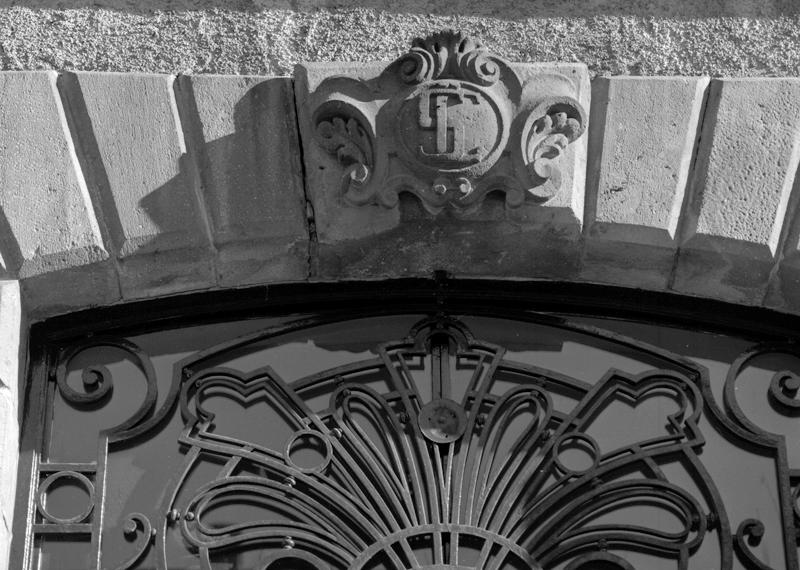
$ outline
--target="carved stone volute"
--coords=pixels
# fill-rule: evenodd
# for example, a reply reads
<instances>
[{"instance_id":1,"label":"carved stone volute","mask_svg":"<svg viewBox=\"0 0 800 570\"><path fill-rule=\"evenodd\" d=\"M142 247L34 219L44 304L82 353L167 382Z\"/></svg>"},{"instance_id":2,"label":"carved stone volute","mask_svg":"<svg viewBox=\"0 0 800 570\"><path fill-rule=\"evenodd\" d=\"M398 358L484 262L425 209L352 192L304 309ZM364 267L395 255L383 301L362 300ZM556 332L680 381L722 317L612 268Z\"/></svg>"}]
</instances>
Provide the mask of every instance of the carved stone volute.
<instances>
[{"instance_id":1,"label":"carved stone volute","mask_svg":"<svg viewBox=\"0 0 800 570\"><path fill-rule=\"evenodd\" d=\"M475 212L490 192L504 192L507 207L516 208L527 202L544 203L558 194L562 182L560 157L569 144L582 135L587 122L586 113L574 95L575 86L568 77L553 72L526 74L523 80L512 65L495 56L475 40L450 30L415 40L410 50L385 68L377 78L366 80L334 76L323 81L312 95L312 125L317 143L344 167L343 199L354 206L375 203L387 208L397 207L399 193L408 192L417 196L426 210L435 215L447 207L459 213Z\"/></svg>"}]
</instances>

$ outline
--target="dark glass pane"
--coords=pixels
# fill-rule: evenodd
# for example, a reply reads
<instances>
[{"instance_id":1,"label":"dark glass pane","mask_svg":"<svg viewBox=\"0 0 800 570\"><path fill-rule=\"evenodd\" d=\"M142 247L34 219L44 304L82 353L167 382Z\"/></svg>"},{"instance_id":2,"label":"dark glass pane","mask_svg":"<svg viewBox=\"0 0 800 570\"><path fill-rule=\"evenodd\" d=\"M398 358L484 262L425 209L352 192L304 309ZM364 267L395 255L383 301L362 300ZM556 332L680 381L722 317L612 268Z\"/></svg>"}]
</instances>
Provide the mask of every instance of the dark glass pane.
<instances>
[{"instance_id":1,"label":"dark glass pane","mask_svg":"<svg viewBox=\"0 0 800 570\"><path fill-rule=\"evenodd\" d=\"M47 535L36 539L38 567L43 569L54 570L84 570L91 567L89 541L88 537Z\"/></svg>"}]
</instances>

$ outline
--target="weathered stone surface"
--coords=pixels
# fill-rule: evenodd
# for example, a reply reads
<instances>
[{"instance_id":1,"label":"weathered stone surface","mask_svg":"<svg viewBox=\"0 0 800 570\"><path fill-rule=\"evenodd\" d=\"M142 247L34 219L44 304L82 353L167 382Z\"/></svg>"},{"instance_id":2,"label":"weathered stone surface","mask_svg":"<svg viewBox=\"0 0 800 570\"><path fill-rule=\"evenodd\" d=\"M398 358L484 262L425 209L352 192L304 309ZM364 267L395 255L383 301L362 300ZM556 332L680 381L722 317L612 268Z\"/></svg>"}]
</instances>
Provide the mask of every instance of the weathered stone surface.
<instances>
[{"instance_id":1,"label":"weathered stone surface","mask_svg":"<svg viewBox=\"0 0 800 570\"><path fill-rule=\"evenodd\" d=\"M0 517L0 556L7 556L8 546L3 539L8 537L12 525L14 510L17 473L19 458L19 433L17 413L17 408L8 388L0 388L0 450L2 454L0 462ZM8 558L0 558L1 561Z\"/></svg>"},{"instance_id":2,"label":"weathered stone surface","mask_svg":"<svg viewBox=\"0 0 800 570\"><path fill-rule=\"evenodd\" d=\"M14 509L19 449L18 407L21 380L24 376L25 355L27 346L27 323L22 308L18 281L0 281L0 360L0 518L0 568L5 568L8 552Z\"/></svg>"},{"instance_id":3,"label":"weathered stone surface","mask_svg":"<svg viewBox=\"0 0 800 570\"><path fill-rule=\"evenodd\" d=\"M178 101L182 117L191 134L186 144L194 147L200 161L203 192L213 241L218 255L216 266L220 285L224 286L301 279L307 276L308 244L305 201L292 84L289 78L217 76L185 76L178 79Z\"/></svg>"},{"instance_id":4,"label":"weathered stone surface","mask_svg":"<svg viewBox=\"0 0 800 570\"><path fill-rule=\"evenodd\" d=\"M800 68L797 4L791 0L671 0L663 3L650 0L539 0L535 2L460 0L456 3L425 0L292 0L169 0L17 0L0 6L0 36L3 40L2 69L60 69L98 71L287 75L299 61L361 61L391 59L403 50L413 36L451 27L479 36L497 52L512 61L580 61L588 64L592 74L754 76L797 75Z\"/></svg>"},{"instance_id":5,"label":"weathered stone surface","mask_svg":"<svg viewBox=\"0 0 800 570\"><path fill-rule=\"evenodd\" d=\"M23 310L19 282L15 280L0 281L0 346L7 347L18 346L18 351L4 350L0 356L0 386L9 388L14 402L19 395L20 365L25 362L27 350L24 345L27 338L26 331L28 323Z\"/></svg>"},{"instance_id":6,"label":"weathered stone surface","mask_svg":"<svg viewBox=\"0 0 800 570\"><path fill-rule=\"evenodd\" d=\"M65 269L55 272L26 278L20 282L26 311L33 320L40 320L55 315L92 307L109 305L121 300L119 277L114 267L110 265L84 265Z\"/></svg>"},{"instance_id":7,"label":"weathered stone surface","mask_svg":"<svg viewBox=\"0 0 800 570\"><path fill-rule=\"evenodd\" d=\"M322 278L353 278L369 275L371 264L377 276L426 275L437 269L446 269L457 275L555 276L564 278L575 275L583 205L586 141L580 134L590 98L588 77L584 66L551 64L498 66L499 83L490 78L472 95L472 77L458 75L442 80L429 68L419 67L420 77L404 76L414 59L364 65L308 64L298 68L296 89L307 176L307 191L314 210L318 257L311 275ZM468 94L446 99L433 90L456 86ZM510 91L507 97L520 104L517 108L490 90L498 83ZM533 173L538 151L556 158ZM458 153L460 144L478 149L471 163ZM517 116L507 137L500 142L500 132ZM525 134L535 119L538 139ZM496 143L504 151L495 155Z\"/></svg>"},{"instance_id":8,"label":"weathered stone surface","mask_svg":"<svg viewBox=\"0 0 800 570\"><path fill-rule=\"evenodd\" d=\"M344 241L335 245L320 243L314 274L320 279L346 279L368 280L418 276L431 277L436 270L444 270L456 277L479 277L509 279L517 277L534 277L543 279L566 280L576 279L580 264L579 248L574 240L564 238L554 232L543 232L504 220L499 216L493 221L474 221L466 224L461 220L445 217L432 221L419 209L416 216L404 215L402 226L376 236ZM495 208L501 213L504 209L504 204L498 201ZM410 201L406 206L409 211L417 205Z\"/></svg>"},{"instance_id":9,"label":"weathered stone surface","mask_svg":"<svg viewBox=\"0 0 800 570\"><path fill-rule=\"evenodd\" d=\"M597 79L593 84L589 174L587 182L586 227L587 236L582 277L587 280L665 290L671 273L678 244L676 236L688 178L696 145L708 78L617 78Z\"/></svg>"},{"instance_id":10,"label":"weathered stone surface","mask_svg":"<svg viewBox=\"0 0 800 570\"><path fill-rule=\"evenodd\" d=\"M675 291L750 304L761 304L781 245L787 208L800 157L798 138L800 127L800 79L773 79L769 80L737 79L712 81L709 93L709 106L701 135L702 145L693 177L691 193L683 221L682 240L672 285Z\"/></svg>"},{"instance_id":11,"label":"weathered stone surface","mask_svg":"<svg viewBox=\"0 0 800 570\"><path fill-rule=\"evenodd\" d=\"M0 535L0 557L1 555L4 562L0 566L3 570L8 570L8 560L10 548L11 538L11 534L10 529L3 529Z\"/></svg>"},{"instance_id":12,"label":"weathered stone surface","mask_svg":"<svg viewBox=\"0 0 800 570\"><path fill-rule=\"evenodd\" d=\"M0 73L0 92L2 96L0 107L0 250L5 275L26 278L56 271L73 266L94 264L108 258L89 196L73 146L56 84L57 75L53 72Z\"/></svg>"},{"instance_id":13,"label":"weathered stone surface","mask_svg":"<svg viewBox=\"0 0 800 570\"><path fill-rule=\"evenodd\" d=\"M123 297L132 298L208 287L216 283L212 263L207 224L200 202L196 158L186 154L183 131L174 96L172 76L80 73L64 78L64 90L76 132L85 172L96 205L100 210L119 264L120 280Z\"/></svg>"}]
</instances>

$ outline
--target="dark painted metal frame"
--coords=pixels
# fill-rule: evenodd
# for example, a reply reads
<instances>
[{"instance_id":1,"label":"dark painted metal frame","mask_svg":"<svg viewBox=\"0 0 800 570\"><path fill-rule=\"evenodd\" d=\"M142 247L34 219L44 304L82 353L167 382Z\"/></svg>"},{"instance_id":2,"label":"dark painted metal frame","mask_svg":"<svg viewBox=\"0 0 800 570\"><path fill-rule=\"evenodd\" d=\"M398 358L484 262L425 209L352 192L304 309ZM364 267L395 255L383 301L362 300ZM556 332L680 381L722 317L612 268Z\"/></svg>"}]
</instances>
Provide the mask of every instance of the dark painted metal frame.
<instances>
[{"instance_id":1,"label":"dark painted metal frame","mask_svg":"<svg viewBox=\"0 0 800 570\"><path fill-rule=\"evenodd\" d=\"M733 384L739 371L756 356L765 352L800 353L795 333L799 319L776 313L701 300L612 288L547 283L504 283L452 279L438 273L433 280L402 280L380 283L356 283L285 285L149 301L99 310L92 310L34 325L31 330L30 375L26 387L26 420L23 431L15 530L18 537L38 510L48 523L33 525L34 532L87 532L89 512L70 521L57 521L45 513L35 491L42 473L49 474L46 485L63 476L80 482L90 495L103 486L104 464L101 456L93 483L82 474L96 469L88 464L38 464L34 444L42 439L40 416L45 408L45 390L36 389L50 375L55 378L65 398L84 404L101 400L112 383L101 367L84 372L85 383L99 382L100 388L89 395L74 392L63 382L64 372L58 367L69 361L69 354L58 354L54 347L85 342L120 347L136 357L149 380L145 402L136 415L105 434L108 440L134 439L164 418L167 408L174 409L181 395L176 391L168 397L163 409L153 414L156 401L154 377L148 360L131 344L113 337L178 326L295 313L320 315L291 325L298 328L368 316L409 313L485 315L579 331L641 349L674 362L684 362L687 377L700 386L699 397L706 402L711 421L728 432L741 447L774 454L778 466L787 560L793 570L798 568L797 543L798 513L797 496L800 491L800 469L789 469L782 436L765 433L747 419L736 402ZM724 399L725 411L714 406L707 379L689 362L659 349L602 330L572 323L550 312L667 323L697 329L734 333L763 342L734 363L727 379ZM765 530L760 521L749 519L741 522L722 547L728 552L722 566L729 565L734 550L747 568L768 568L752 554L747 543L756 543ZM797 377L777 374L769 387L770 398L785 415L798 416ZM137 551L120 569L134 565L157 532L145 515L132 513L125 531L137 536ZM625 562L611 554L594 553L573 561L568 569L581 569L599 561L625 569ZM32 548L32 535L14 544L11 559L26 569ZM728 522L716 514L695 513L695 526L723 528ZM342 306L353 300L359 311L330 310L330 306ZM266 333L262 332L232 341L231 346L247 342ZM94 525L101 525L102 513L96 514ZM185 379L191 378L191 367L185 367ZM99 566L99 545L93 549Z\"/></svg>"}]
</instances>

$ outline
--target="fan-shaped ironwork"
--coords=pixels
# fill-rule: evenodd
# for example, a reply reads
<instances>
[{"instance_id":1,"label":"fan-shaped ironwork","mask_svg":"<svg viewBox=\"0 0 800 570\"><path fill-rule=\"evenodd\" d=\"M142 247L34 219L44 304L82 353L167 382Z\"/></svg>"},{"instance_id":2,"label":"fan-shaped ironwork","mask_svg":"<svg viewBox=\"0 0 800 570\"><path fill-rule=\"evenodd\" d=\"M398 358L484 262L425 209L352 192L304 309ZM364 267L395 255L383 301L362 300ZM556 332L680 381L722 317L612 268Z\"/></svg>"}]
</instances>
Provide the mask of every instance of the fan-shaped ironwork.
<instances>
[{"instance_id":1,"label":"fan-shaped ironwork","mask_svg":"<svg viewBox=\"0 0 800 570\"><path fill-rule=\"evenodd\" d=\"M705 369L689 360L598 329L560 323L559 328L627 347L658 364L638 374L602 369L593 383L526 362L515 361L506 347L480 340L458 319L440 314L419 321L402 340L375 343L370 355L299 379L284 380L267 360L249 373L231 365L217 365L244 348L316 325L313 319L250 335L189 356L175 364L171 388L159 401L156 369L142 350L129 340L99 339L63 350L54 378L61 399L76 410L101 408L114 394L114 376L102 363L73 366L75 357L101 346L126 353L145 381L144 400L132 416L100 432L100 455L97 463L38 463L41 481L32 530L38 537L63 533L90 536L97 567L170 569L178 541L196 569L241 567L238 552L258 550L258 570L457 570L632 569L631 552L670 562L675 569L694 568L691 557L711 540L719 568L734 568L734 551L746 568L768 568L752 550L765 528L756 517L731 524L718 489L703 460L706 429L750 449L777 450L778 484L783 500L787 562L797 568L797 554L791 543L797 514L797 472L787 469L781 439L766 433L747 420L736 402L735 379L749 361L773 347L758 347L734 362L722 396L730 415L717 406ZM182 428L173 447L182 459L153 509L129 513L123 527L130 553L108 555L103 551L107 461L109 449L126 448L163 431L178 411ZM618 402L632 407L655 398L663 402L648 421L660 429L658 436L630 434L621 441L596 438L592 426ZM274 428L282 424L288 435L276 446L273 434L239 436L228 432L213 409L221 399L243 410L259 401L274 412ZM76 517L60 517L47 510L48 486L64 479L88 489L90 505ZM767 387L787 413L793 413L793 372L777 372ZM83 392L67 379L70 373L80 373Z\"/></svg>"}]
</instances>

